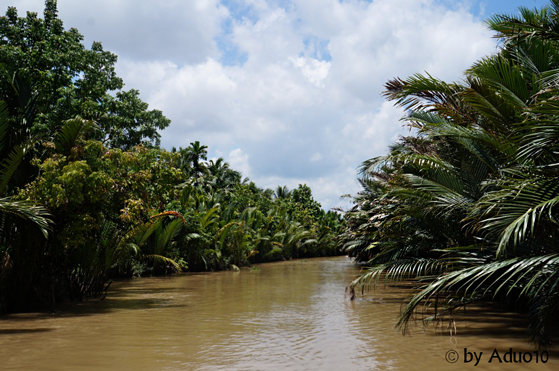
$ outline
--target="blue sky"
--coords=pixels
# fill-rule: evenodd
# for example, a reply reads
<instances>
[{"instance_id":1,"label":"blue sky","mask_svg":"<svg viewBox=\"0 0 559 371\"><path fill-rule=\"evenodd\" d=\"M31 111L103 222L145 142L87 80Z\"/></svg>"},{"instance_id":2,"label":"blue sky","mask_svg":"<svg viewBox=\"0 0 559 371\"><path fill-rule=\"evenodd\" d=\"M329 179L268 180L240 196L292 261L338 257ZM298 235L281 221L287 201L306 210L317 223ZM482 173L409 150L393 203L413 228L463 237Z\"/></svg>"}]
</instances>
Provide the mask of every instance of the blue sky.
<instances>
[{"instance_id":1,"label":"blue sky","mask_svg":"<svg viewBox=\"0 0 559 371\"><path fill-rule=\"evenodd\" d=\"M548 3L540 0L372 0L190 0L186 1L136 0L58 0L59 13L66 27L75 27L84 35L86 47L99 40L106 49L118 55L117 72L125 81L127 89L139 89L142 97L151 107L162 110L173 122L162 134L163 148L184 147L197 140L209 147L210 158L222 157L261 187L310 185L315 197L325 207L348 206L339 196L357 192L356 169L363 160L385 154L389 143L408 132L398 120L404 113L382 98L383 84L390 79L425 72L446 80L459 80L464 70L480 57L497 51L496 41L481 22L494 13L514 14L519 6L540 7ZM22 16L26 10L42 12L44 0L8 0L9 5L16 6Z\"/></svg>"},{"instance_id":2,"label":"blue sky","mask_svg":"<svg viewBox=\"0 0 559 371\"><path fill-rule=\"evenodd\" d=\"M548 1L538 0L487 0L483 1L476 1L475 3L482 7L485 11L481 15L488 18L491 14L500 13L515 14L518 8L522 6L531 9L536 8L540 8L548 4Z\"/></svg>"}]
</instances>

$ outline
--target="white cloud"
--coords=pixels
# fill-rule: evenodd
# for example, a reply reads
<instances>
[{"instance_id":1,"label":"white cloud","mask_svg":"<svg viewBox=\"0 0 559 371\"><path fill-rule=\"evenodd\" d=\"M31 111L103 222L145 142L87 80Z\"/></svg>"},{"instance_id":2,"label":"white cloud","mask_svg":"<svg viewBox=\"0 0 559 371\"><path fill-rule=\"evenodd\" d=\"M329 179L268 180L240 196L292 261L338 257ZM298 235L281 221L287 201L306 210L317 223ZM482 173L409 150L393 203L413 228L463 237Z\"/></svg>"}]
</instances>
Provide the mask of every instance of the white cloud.
<instances>
[{"instance_id":1,"label":"white cloud","mask_svg":"<svg viewBox=\"0 0 559 371\"><path fill-rule=\"evenodd\" d=\"M322 154L321 156L320 152L317 152L315 153L311 156L310 161L313 162L320 161L322 158Z\"/></svg>"},{"instance_id":2,"label":"white cloud","mask_svg":"<svg viewBox=\"0 0 559 371\"><path fill-rule=\"evenodd\" d=\"M227 160L232 168L242 172L245 177L250 176L251 171L250 170L249 160L249 156L243 152L240 148L236 148L230 152Z\"/></svg>"},{"instance_id":3,"label":"white cloud","mask_svg":"<svg viewBox=\"0 0 559 371\"><path fill-rule=\"evenodd\" d=\"M321 61L313 58L298 57L300 58L292 58L291 60L296 67L300 69L303 76L311 83L316 86L320 88L324 87L323 80L327 77L330 67L331 63L325 61Z\"/></svg>"},{"instance_id":4,"label":"white cloud","mask_svg":"<svg viewBox=\"0 0 559 371\"><path fill-rule=\"evenodd\" d=\"M145 60L170 60L180 64L202 62L209 56L218 58L220 53L214 39L221 31L220 23L228 17L229 11L217 0L190 0L186 1L168 0L164 1L154 0L58 0L59 15L67 29L75 26L85 37L85 44L88 48L93 41L101 41L105 49L116 53L121 58ZM10 3L17 7L21 16L28 10L33 10L42 15L44 6L44 0L11 0Z\"/></svg>"},{"instance_id":5,"label":"white cloud","mask_svg":"<svg viewBox=\"0 0 559 371\"><path fill-rule=\"evenodd\" d=\"M293 189L300 182L312 187L316 199L328 208L340 204L339 195L357 192L355 168L365 159L384 154L388 145L399 135L406 133L399 120L403 111L382 99L383 84L390 79L425 72L447 80L460 80L462 72L478 58L496 50L491 35L465 6L446 7L440 0L376 0L372 1L304 0L281 1L237 0L245 10L236 16L217 0L170 1L102 0L95 2L59 0L60 15L66 26L75 26L90 40L101 40L106 48L120 56L117 71L129 88L138 88L150 107L160 109L172 120L171 126L161 134L164 148L186 146L196 139L209 146L210 157L228 153L227 161L263 188L286 184ZM225 36L224 40L244 58L238 63L222 64L224 52L216 41ZM13 1L20 11L34 3L42 10L43 0Z\"/></svg>"}]
</instances>

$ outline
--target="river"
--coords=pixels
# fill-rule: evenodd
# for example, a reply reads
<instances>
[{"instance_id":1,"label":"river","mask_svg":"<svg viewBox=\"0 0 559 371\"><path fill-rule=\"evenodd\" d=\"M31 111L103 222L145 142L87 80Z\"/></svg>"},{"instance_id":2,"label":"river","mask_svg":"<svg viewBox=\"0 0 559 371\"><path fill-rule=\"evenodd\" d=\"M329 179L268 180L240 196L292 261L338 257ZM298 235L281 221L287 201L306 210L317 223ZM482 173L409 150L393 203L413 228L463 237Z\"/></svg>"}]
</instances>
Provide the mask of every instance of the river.
<instances>
[{"instance_id":1,"label":"river","mask_svg":"<svg viewBox=\"0 0 559 371\"><path fill-rule=\"evenodd\" d=\"M20 314L0 318L0 369L5 370L339 370L347 371L370 370L555 370L559 368L559 353L549 350L547 363L536 362L536 350L526 342L524 319L514 314L472 309L466 319L458 321L457 336L449 336L446 326L416 326L410 336L403 336L394 326L402 301L410 293L406 287L381 287L351 301L344 294L345 285L358 273L358 269L345 257L287 261L257 265L260 269L182 275L175 277L144 278L115 282L105 299L65 305L55 314ZM512 352L530 352L532 361L520 363L505 363L505 353L512 348ZM493 356L495 349L503 363ZM479 359L477 367L473 351Z\"/></svg>"}]
</instances>

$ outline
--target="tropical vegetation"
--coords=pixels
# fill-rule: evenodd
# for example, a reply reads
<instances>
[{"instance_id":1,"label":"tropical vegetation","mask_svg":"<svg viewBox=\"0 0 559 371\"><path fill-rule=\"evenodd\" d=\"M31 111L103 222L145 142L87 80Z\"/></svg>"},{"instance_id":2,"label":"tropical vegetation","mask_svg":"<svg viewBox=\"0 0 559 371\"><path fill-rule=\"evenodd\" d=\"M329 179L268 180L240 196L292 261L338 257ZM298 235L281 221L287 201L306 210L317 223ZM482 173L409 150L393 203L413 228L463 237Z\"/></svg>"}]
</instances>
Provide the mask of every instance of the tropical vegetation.
<instances>
[{"instance_id":1,"label":"tropical vegetation","mask_svg":"<svg viewBox=\"0 0 559 371\"><path fill-rule=\"evenodd\" d=\"M385 97L408 112L402 119L412 130L412 134L401 138L391 146L387 155L365 160L359 168L361 191L352 198L354 207L345 214L346 228L339 238L347 252L369 268L349 285L352 294L383 281L411 279L418 289L403 307L397 324L405 333L412 320L418 316L426 320L453 319L452 315L465 306L490 300L527 314L529 335L540 346L550 346L556 334L559 309L559 124L559 0L551 0L548 6L538 9L519 8L519 15L495 15L485 22L500 42L499 51L476 62L466 71L462 81L449 83L427 74L417 74L405 79L396 78L386 84Z\"/></svg>"},{"instance_id":2,"label":"tropical vegetation","mask_svg":"<svg viewBox=\"0 0 559 371\"><path fill-rule=\"evenodd\" d=\"M324 211L313 198L310 188L304 184L290 191L285 187L262 189L233 169L221 158L208 160L208 147L197 141L170 151L160 148L160 131L171 123L159 110L149 110L136 90L125 91L123 81L115 73L116 56L95 42L89 50L83 46L81 34L76 29L65 30L57 14L56 1L46 0L43 19L33 12L19 18L16 8L9 7L5 17L0 17L0 208L0 313L54 308L57 302L95 297L103 294L113 278L192 271L230 269L266 261L337 254L335 237L343 222L337 213Z\"/></svg>"}]
</instances>

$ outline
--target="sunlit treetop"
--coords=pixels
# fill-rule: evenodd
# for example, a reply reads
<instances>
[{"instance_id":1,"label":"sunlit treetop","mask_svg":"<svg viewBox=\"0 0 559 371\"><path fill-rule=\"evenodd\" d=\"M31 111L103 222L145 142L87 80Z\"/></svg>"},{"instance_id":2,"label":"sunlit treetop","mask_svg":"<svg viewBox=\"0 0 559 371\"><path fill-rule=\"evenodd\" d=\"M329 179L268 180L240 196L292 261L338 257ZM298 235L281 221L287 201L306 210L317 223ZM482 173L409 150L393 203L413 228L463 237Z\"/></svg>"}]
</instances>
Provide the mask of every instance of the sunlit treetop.
<instances>
[{"instance_id":1,"label":"sunlit treetop","mask_svg":"<svg viewBox=\"0 0 559 371\"><path fill-rule=\"evenodd\" d=\"M82 44L83 36L74 28L65 31L62 21L58 17L56 1L46 0L43 18L39 18L37 14L29 11L25 17L19 17L16 8L9 7L4 17L0 17L0 59L2 63L0 71L0 100L7 102L15 135L40 134L52 135L61 126L63 121L78 116L96 121L101 130L95 135L108 146L126 149L140 143L159 146L160 136L158 132L169 125L170 121L159 110L148 110L148 104L142 101L137 90L123 91L124 83L115 73L116 55L104 50L100 42L94 42L89 50Z\"/></svg>"}]
</instances>

